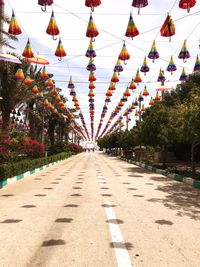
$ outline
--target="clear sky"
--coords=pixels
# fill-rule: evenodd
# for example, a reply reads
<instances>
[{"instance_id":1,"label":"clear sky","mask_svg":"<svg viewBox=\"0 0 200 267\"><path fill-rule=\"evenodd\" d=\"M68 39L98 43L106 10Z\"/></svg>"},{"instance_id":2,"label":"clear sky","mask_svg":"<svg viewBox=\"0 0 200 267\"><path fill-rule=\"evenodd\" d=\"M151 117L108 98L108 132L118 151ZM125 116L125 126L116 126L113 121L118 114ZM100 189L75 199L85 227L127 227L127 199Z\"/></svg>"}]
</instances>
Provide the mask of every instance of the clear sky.
<instances>
[{"instance_id":1,"label":"clear sky","mask_svg":"<svg viewBox=\"0 0 200 267\"><path fill-rule=\"evenodd\" d=\"M199 37L200 25L200 4L198 0L196 5L189 12L178 7L179 0L149 0L149 5L141 10L139 16L137 9L132 7L132 0L102 0L102 4L95 8L93 15L94 21L99 31L99 35L94 42L94 46L97 56L94 61L97 69L95 73L97 80L95 83L95 134L99 123L101 113L105 98L105 94L110 82L117 59L123 44L123 40L126 40L126 46L131 57L127 62L127 65L123 65L124 70L120 75L120 81L116 86L116 90L111 98L111 102L108 107L108 112L101 130L103 130L108 118L120 99L124 91L129 84L131 80L135 75L137 68L141 68L144 58L149 53L153 40L155 40L160 57L154 63L149 58L147 61L150 70L145 77L141 72L142 82L133 93L124 107L123 110L133 101L144 88L145 84L151 95L145 99L144 103L147 107L151 96L155 96L156 90L160 85L157 81L160 67L164 70L166 79L165 86L174 88L179 81L183 66L187 73L192 73L196 57L199 53L200 35ZM48 7L46 12L42 12L37 0L5 0L5 7L7 15L11 15L13 8L22 28L23 34L18 36L19 40L16 44L16 53L21 54L29 36L34 52L44 55L51 63L47 66L47 71L54 74L54 78L56 82L56 86L62 88L62 93L69 99L68 106L73 107L67 86L70 75L72 75L81 109L85 118L88 130L90 132L89 104L88 99L88 79L89 73L86 69L88 62L88 58L84 56L90 41L86 36L86 30L90 14L90 8L85 6L85 0L54 0L54 6ZM50 36L46 34L46 29L51 15L52 9L54 10L55 18L60 31L60 35L67 55L61 62L54 55L58 40L54 41ZM174 21L176 33L169 43L169 38L161 37L159 31L166 18L168 11ZM132 12L133 19L140 33L138 36L131 39L125 38L125 33L129 18L130 12ZM187 41L187 46L191 56L185 63L178 56L185 38ZM173 55L177 70L173 75L166 70L171 55ZM131 121L130 126L134 125L135 121L134 111L131 116ZM118 116L112 121L115 122Z\"/></svg>"}]
</instances>

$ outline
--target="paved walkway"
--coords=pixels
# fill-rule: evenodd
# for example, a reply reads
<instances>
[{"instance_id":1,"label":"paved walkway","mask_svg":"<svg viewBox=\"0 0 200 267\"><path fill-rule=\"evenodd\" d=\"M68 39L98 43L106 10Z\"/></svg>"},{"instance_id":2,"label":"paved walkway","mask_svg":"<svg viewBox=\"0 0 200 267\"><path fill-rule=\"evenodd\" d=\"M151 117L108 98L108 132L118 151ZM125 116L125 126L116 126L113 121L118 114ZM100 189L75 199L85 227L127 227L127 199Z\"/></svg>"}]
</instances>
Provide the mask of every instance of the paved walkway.
<instances>
[{"instance_id":1,"label":"paved walkway","mask_svg":"<svg viewBox=\"0 0 200 267\"><path fill-rule=\"evenodd\" d=\"M0 190L0 267L34 267L38 266L45 267L127 267L131 266L146 267L200 267L200 191L189 186L169 179L161 175L148 172L113 157L106 156L100 153L82 153L58 164L6 187Z\"/></svg>"}]
</instances>

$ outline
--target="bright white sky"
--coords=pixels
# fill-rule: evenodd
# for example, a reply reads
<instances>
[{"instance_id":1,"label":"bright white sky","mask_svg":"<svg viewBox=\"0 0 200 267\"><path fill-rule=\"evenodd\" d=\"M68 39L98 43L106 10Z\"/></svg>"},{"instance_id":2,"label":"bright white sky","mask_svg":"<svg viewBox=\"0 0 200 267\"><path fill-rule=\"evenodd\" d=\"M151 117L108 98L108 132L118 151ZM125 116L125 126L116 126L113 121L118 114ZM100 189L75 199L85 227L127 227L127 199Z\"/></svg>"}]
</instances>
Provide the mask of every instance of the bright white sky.
<instances>
[{"instance_id":1,"label":"bright white sky","mask_svg":"<svg viewBox=\"0 0 200 267\"><path fill-rule=\"evenodd\" d=\"M130 12L132 12L134 21L140 33L136 38L125 41L131 58L124 67L124 71L120 75L120 81L116 87L117 89L112 96L107 115L104 119L104 123L100 131L103 130L108 118L120 99L125 89L135 75L137 68L141 67L145 55L147 56L150 50L153 40L156 40L157 49L160 55L161 59L156 60L154 64L149 58L148 63L150 70L145 77L141 72L141 76L143 81L129 99L123 110L136 98L146 85L151 95L145 99L144 103L147 107L151 96L155 96L157 87L161 84L156 81L161 67L164 70L166 79L165 86L174 88L179 81L183 66L187 73L192 73L196 57L199 53L200 35L199 37L200 25L200 4L198 0L196 5L189 12L178 7L179 0L149 0L149 5L141 10L140 15L138 15L138 10L132 7L132 0L102 0L102 4L96 8L93 14L94 21L99 31L99 35L94 43L94 47L98 56L95 59L95 64L97 68L95 74L97 78L95 93L95 134L98 126L105 98L105 94L110 82L117 59L122 47L126 29L128 23ZM73 107L67 86L70 75L72 75L81 109L83 113L89 133L91 131L90 126L88 95L88 79L89 73L86 69L88 62L88 58L84 56L90 40L85 35L90 13L90 9L85 6L85 0L54 0L54 6L47 8L47 12L42 12L37 0L5 0L6 13L11 15L13 8L23 30L23 34L19 36L19 42L14 44L16 47L16 53L21 54L29 36L34 52L45 56L52 63L47 66L47 71L54 74L54 78L56 82L56 86L62 88L64 95L69 99L68 106ZM57 41L52 40L51 36L46 34L46 29L53 9L54 10L56 21L61 33L60 35L67 55L63 61L58 61L54 54L57 45ZM159 31L166 17L169 11L175 23L176 33L169 43L169 38L161 37ZM185 39L187 39L187 45L191 56L185 63L177 57ZM173 55L177 70L173 75L166 71L167 66L171 55ZM131 121L130 126L134 125L135 121L134 111L131 115ZM118 116L112 121L115 122Z\"/></svg>"}]
</instances>

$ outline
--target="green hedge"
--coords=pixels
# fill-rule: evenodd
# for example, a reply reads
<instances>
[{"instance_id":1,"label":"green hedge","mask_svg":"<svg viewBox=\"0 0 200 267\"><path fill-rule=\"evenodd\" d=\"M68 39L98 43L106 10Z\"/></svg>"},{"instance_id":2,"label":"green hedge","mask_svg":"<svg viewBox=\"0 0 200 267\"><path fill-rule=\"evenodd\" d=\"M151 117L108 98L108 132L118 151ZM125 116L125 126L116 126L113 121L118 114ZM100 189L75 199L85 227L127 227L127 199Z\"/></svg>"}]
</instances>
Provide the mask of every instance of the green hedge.
<instances>
[{"instance_id":1,"label":"green hedge","mask_svg":"<svg viewBox=\"0 0 200 267\"><path fill-rule=\"evenodd\" d=\"M64 152L52 156L35 159L29 159L14 163L9 163L0 165L0 180L4 180L11 177L30 171L53 162L57 162L56 161L65 159L75 154L72 152Z\"/></svg>"}]
</instances>

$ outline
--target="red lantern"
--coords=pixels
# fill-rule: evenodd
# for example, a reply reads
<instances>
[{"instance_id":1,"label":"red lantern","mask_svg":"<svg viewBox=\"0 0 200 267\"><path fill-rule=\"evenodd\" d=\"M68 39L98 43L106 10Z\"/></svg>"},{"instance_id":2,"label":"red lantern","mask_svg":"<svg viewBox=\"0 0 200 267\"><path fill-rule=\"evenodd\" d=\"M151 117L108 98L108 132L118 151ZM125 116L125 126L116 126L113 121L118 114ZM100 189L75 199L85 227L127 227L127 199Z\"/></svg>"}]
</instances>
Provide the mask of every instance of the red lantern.
<instances>
[{"instance_id":1,"label":"red lantern","mask_svg":"<svg viewBox=\"0 0 200 267\"><path fill-rule=\"evenodd\" d=\"M54 16L54 12L52 10L52 13L48 26L46 30L46 33L52 36L54 41L55 40L58 39L54 37L57 35L59 35L60 32L58 27Z\"/></svg>"},{"instance_id":2,"label":"red lantern","mask_svg":"<svg viewBox=\"0 0 200 267\"><path fill-rule=\"evenodd\" d=\"M93 18L91 14L90 17L86 33L86 36L92 39L92 41L94 41L93 37L94 38L99 35L99 33L93 20Z\"/></svg>"},{"instance_id":3,"label":"red lantern","mask_svg":"<svg viewBox=\"0 0 200 267\"><path fill-rule=\"evenodd\" d=\"M101 0L85 0L85 5L88 7L90 7L92 12L94 11L94 7L96 7L100 5L101 4Z\"/></svg>"},{"instance_id":4,"label":"red lantern","mask_svg":"<svg viewBox=\"0 0 200 267\"><path fill-rule=\"evenodd\" d=\"M171 35L172 37L175 33L175 26L173 21L171 17L171 16L168 15L163 24L160 30L161 36L166 37L170 37L170 42L171 40Z\"/></svg>"},{"instance_id":5,"label":"red lantern","mask_svg":"<svg viewBox=\"0 0 200 267\"><path fill-rule=\"evenodd\" d=\"M20 28L14 13L14 11L13 11L11 19L9 26L8 33L14 35L18 35L22 33L22 32Z\"/></svg>"},{"instance_id":6,"label":"red lantern","mask_svg":"<svg viewBox=\"0 0 200 267\"><path fill-rule=\"evenodd\" d=\"M195 7L196 1L197 0L180 0L179 4L179 8L186 9L187 9L188 14L190 11L190 7L191 9L194 5Z\"/></svg>"}]
</instances>

